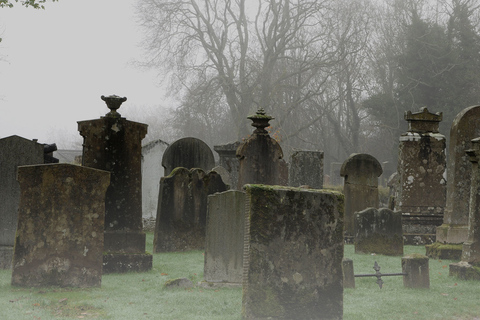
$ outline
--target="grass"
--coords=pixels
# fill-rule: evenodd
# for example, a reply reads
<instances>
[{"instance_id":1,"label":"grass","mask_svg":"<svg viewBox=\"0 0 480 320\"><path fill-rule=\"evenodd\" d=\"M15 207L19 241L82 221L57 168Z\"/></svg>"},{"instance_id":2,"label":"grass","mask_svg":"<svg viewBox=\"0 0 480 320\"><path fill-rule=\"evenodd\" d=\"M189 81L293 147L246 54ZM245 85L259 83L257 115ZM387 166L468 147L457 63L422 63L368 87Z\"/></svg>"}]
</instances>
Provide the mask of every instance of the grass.
<instances>
[{"instance_id":1,"label":"grass","mask_svg":"<svg viewBox=\"0 0 480 320\"><path fill-rule=\"evenodd\" d=\"M181 289L166 289L163 285L166 280L185 277L196 283L203 280L203 254L200 250L182 253L155 254L153 270L145 273L113 274L102 276L102 288L88 289L43 288L24 289L10 286L11 270L0 270L0 320L42 319L136 319L241 319L242 293L240 288L205 289L201 288ZM480 283L473 281L462 281L448 276L448 266L452 261L429 260L431 289L408 289L403 287L402 276L384 277L383 289L379 289L375 278L356 278L356 288L344 290L344 320L369 319L444 319L471 320L480 314ZM386 273L401 272L401 258L376 255L362 255L354 254L353 245L346 245L344 256L353 260L355 273L374 273L373 265L376 260L380 266L382 271ZM424 247L405 246L405 253L425 253ZM152 234L147 234L147 250L151 252Z\"/></svg>"}]
</instances>

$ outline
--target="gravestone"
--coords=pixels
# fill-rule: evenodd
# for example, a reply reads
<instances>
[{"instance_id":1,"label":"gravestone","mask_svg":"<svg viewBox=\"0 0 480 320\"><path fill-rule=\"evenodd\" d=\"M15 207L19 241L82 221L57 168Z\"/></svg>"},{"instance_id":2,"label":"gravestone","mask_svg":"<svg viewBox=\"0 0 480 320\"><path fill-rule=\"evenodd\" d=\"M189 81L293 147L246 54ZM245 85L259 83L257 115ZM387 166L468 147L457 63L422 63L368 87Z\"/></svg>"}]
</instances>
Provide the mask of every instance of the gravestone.
<instances>
[{"instance_id":1,"label":"gravestone","mask_svg":"<svg viewBox=\"0 0 480 320\"><path fill-rule=\"evenodd\" d=\"M82 160L82 165L88 167L109 171L111 175L111 183L106 192L105 209L105 226L104 245L105 249L103 273L135 271L146 271L152 269L152 255L145 252L145 235L143 231L142 214L142 206L141 141L147 133L147 125L127 120L116 111L126 99L116 96L102 97L111 111L99 119L78 122L78 130L84 138Z\"/></svg>"},{"instance_id":2,"label":"gravestone","mask_svg":"<svg viewBox=\"0 0 480 320\"><path fill-rule=\"evenodd\" d=\"M149 219L155 219L157 211L159 188L159 182L164 173L164 169L161 164L162 157L169 144L159 139L146 144L142 148L142 216L144 220Z\"/></svg>"},{"instance_id":3,"label":"gravestone","mask_svg":"<svg viewBox=\"0 0 480 320\"><path fill-rule=\"evenodd\" d=\"M377 208L368 208L355 214L354 229L355 230L354 241L355 253L372 253L393 256L398 256L403 255L402 216L401 212L395 212L386 208L375 209Z\"/></svg>"},{"instance_id":4,"label":"gravestone","mask_svg":"<svg viewBox=\"0 0 480 320\"><path fill-rule=\"evenodd\" d=\"M428 289L430 288L429 265L429 257L418 254L405 255L407 256L402 257L402 273L404 273L403 279L404 287L409 288L419 288Z\"/></svg>"},{"instance_id":5,"label":"gravestone","mask_svg":"<svg viewBox=\"0 0 480 320\"><path fill-rule=\"evenodd\" d=\"M382 168L377 159L370 155L366 154L352 154L346 159L341 168L340 174L344 179L345 209L345 216L344 220L345 228L345 235L348 239L354 236L354 213L358 212L370 207L378 208L379 204L378 185L378 178L382 173Z\"/></svg>"},{"instance_id":6,"label":"gravestone","mask_svg":"<svg viewBox=\"0 0 480 320\"><path fill-rule=\"evenodd\" d=\"M246 185L245 236L243 290L243 303L242 314L245 319L343 319L343 279L342 264L344 243L343 236L343 197L341 193L312 189L302 189L276 186L254 185Z\"/></svg>"},{"instance_id":7,"label":"gravestone","mask_svg":"<svg viewBox=\"0 0 480 320\"><path fill-rule=\"evenodd\" d=\"M479 168L480 154L480 138L476 138L471 141L472 148L466 151L470 162L472 163L471 182L471 187L469 207L468 235L467 240L463 243L462 254L460 263L450 264L450 275L454 275L460 278L470 280L480 280L480 172Z\"/></svg>"},{"instance_id":8,"label":"gravestone","mask_svg":"<svg viewBox=\"0 0 480 320\"><path fill-rule=\"evenodd\" d=\"M446 203L446 156L445 152L446 146L445 137L439 133L439 124L442 119L442 113L430 113L427 108L421 108L419 112L413 113L409 111L405 113L405 119L408 123L408 131L401 135L399 145L399 157L398 166L399 182L395 210L403 212L403 219L404 237L407 244L428 244L435 241L436 227L442 224L444 210Z\"/></svg>"},{"instance_id":9,"label":"gravestone","mask_svg":"<svg viewBox=\"0 0 480 320\"><path fill-rule=\"evenodd\" d=\"M189 170L185 168L178 167L173 170L169 176L161 178L160 183L159 199L153 246L154 253L194 250L203 250L205 247L205 235L207 204L207 198L209 194L226 191L227 187L221 179L220 175L213 171L206 174L203 170L196 168Z\"/></svg>"},{"instance_id":10,"label":"gravestone","mask_svg":"<svg viewBox=\"0 0 480 320\"><path fill-rule=\"evenodd\" d=\"M468 227L469 205L471 181L472 164L465 155L465 151L472 148L471 140L480 136L480 106L472 106L461 111L454 119L450 132L450 137L447 164L447 179L446 206L443 219L443 224L436 229L436 241L442 244L457 244L465 242L468 236Z\"/></svg>"},{"instance_id":11,"label":"gravestone","mask_svg":"<svg viewBox=\"0 0 480 320\"><path fill-rule=\"evenodd\" d=\"M291 156L290 161L289 182L289 186L296 187L307 185L315 189L323 189L323 162L324 154L320 151L294 151Z\"/></svg>"},{"instance_id":12,"label":"gravestone","mask_svg":"<svg viewBox=\"0 0 480 320\"><path fill-rule=\"evenodd\" d=\"M231 181L231 189L235 189L237 187L238 181L239 160L237 159L236 154L237 149L241 143L239 141L230 143L224 145L220 145L214 146L214 150L219 154L219 160L218 164L229 172Z\"/></svg>"},{"instance_id":13,"label":"gravestone","mask_svg":"<svg viewBox=\"0 0 480 320\"><path fill-rule=\"evenodd\" d=\"M286 163L283 159L283 152L277 141L270 136L265 128L269 126L269 121L274 119L264 113L263 109L259 109L256 114L247 118L253 121L252 125L256 128L251 136L244 141L238 148L236 154L239 161L239 172L237 189L242 191L243 185L248 184L284 185L288 185L288 167Z\"/></svg>"},{"instance_id":14,"label":"gravestone","mask_svg":"<svg viewBox=\"0 0 480 320\"><path fill-rule=\"evenodd\" d=\"M12 263L14 242L17 225L18 209L20 197L20 187L16 179L17 171L18 166L38 164L43 164L44 158L44 147L35 140L29 140L18 136L15 135L0 139L0 269L10 269Z\"/></svg>"},{"instance_id":15,"label":"gravestone","mask_svg":"<svg viewBox=\"0 0 480 320\"><path fill-rule=\"evenodd\" d=\"M242 284L243 268L244 225L245 207L245 193L237 190L230 190L224 192L213 194L208 196L208 205L206 225L206 234L204 268L204 280L211 285Z\"/></svg>"},{"instance_id":16,"label":"gravestone","mask_svg":"<svg viewBox=\"0 0 480 320\"><path fill-rule=\"evenodd\" d=\"M215 161L213 153L210 148L206 143L199 139L191 137L187 137L178 140L174 142L166 149L162 159L162 165L164 168L164 176L168 176L176 167L183 167L188 169L199 168L206 172L210 171L215 165Z\"/></svg>"},{"instance_id":17,"label":"gravestone","mask_svg":"<svg viewBox=\"0 0 480 320\"><path fill-rule=\"evenodd\" d=\"M342 163L338 162L331 162L330 165L330 185L335 186L341 185L343 183L340 172L342 165Z\"/></svg>"},{"instance_id":18,"label":"gravestone","mask_svg":"<svg viewBox=\"0 0 480 320\"><path fill-rule=\"evenodd\" d=\"M18 227L15 244L11 285L26 287L58 286L63 287L97 287L101 286L104 224L105 212L105 195L109 182L110 176L108 172L70 164L41 165L22 166L18 168L18 180L20 184L21 193L18 217Z\"/></svg>"}]
</instances>

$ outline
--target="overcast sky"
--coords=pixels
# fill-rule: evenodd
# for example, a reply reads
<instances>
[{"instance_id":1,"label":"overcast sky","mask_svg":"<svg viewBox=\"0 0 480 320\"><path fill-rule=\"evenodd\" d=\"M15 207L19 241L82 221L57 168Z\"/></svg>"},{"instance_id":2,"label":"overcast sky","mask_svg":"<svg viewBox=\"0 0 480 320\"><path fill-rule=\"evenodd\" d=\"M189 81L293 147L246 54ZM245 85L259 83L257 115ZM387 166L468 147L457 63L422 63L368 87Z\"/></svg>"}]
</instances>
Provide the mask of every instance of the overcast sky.
<instances>
[{"instance_id":1,"label":"overcast sky","mask_svg":"<svg viewBox=\"0 0 480 320\"><path fill-rule=\"evenodd\" d=\"M158 85L159 80L153 71L148 72L133 67L130 62L141 57L142 51L138 45L141 40L141 33L136 24L133 7L137 0L60 0L58 3L46 2L46 10L37 10L16 5L13 9L0 8L0 35L3 39L0 45L0 139L11 135L18 135L28 139L38 139L40 143L56 143L59 149L65 148L55 140L60 136L79 136L77 129L77 121L96 119L109 111L99 96L115 94L128 97L118 112L132 120L137 120L128 117L128 107L152 107L164 104L163 90Z\"/></svg>"}]
</instances>

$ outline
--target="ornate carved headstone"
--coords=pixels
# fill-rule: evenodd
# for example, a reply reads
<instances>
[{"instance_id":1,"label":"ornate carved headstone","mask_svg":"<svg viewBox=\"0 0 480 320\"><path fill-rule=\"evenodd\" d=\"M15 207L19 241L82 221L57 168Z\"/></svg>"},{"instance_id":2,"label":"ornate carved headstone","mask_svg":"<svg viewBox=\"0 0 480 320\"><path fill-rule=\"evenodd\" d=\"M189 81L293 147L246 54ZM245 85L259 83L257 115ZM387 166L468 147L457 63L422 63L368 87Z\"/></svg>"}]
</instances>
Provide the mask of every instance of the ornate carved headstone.
<instances>
[{"instance_id":1,"label":"ornate carved headstone","mask_svg":"<svg viewBox=\"0 0 480 320\"><path fill-rule=\"evenodd\" d=\"M26 287L52 286L97 287L101 286L104 224L105 212L105 195L110 176L108 172L70 164L54 164L48 165L22 166L18 168L18 180L20 184L21 192L17 235L16 236L12 275L12 285Z\"/></svg>"},{"instance_id":2,"label":"ornate carved headstone","mask_svg":"<svg viewBox=\"0 0 480 320\"><path fill-rule=\"evenodd\" d=\"M389 209L385 208L378 209L374 208L368 208L355 214L355 232L354 241L355 253L371 253L394 256L403 255L403 244L404 246L402 231L402 216L401 212L395 212Z\"/></svg>"},{"instance_id":3,"label":"ornate carved headstone","mask_svg":"<svg viewBox=\"0 0 480 320\"><path fill-rule=\"evenodd\" d=\"M223 192L214 194L208 196L208 206L206 226L206 241L204 271L204 280L211 285L237 284L241 286L243 273L244 222L245 208L245 193L237 190L230 190Z\"/></svg>"},{"instance_id":4,"label":"ornate carved headstone","mask_svg":"<svg viewBox=\"0 0 480 320\"><path fill-rule=\"evenodd\" d=\"M44 163L44 148L42 144L15 135L0 139L0 269L10 269L12 264L13 250L17 225L18 209L20 197L20 187L16 179L17 171L17 166L40 164Z\"/></svg>"},{"instance_id":5,"label":"ornate carved headstone","mask_svg":"<svg viewBox=\"0 0 480 320\"><path fill-rule=\"evenodd\" d=\"M203 170L196 168L189 170L185 168L179 167L173 170L169 176L161 178L160 183L159 200L154 239L154 253L163 252L169 252L205 249L205 234L207 203L207 198L209 194L226 191L227 187L223 182L219 174L213 171L206 174Z\"/></svg>"},{"instance_id":6,"label":"ornate carved headstone","mask_svg":"<svg viewBox=\"0 0 480 320\"><path fill-rule=\"evenodd\" d=\"M277 141L270 136L265 128L269 126L269 121L273 119L261 109L255 114L247 118L253 121L252 125L256 128L251 136L240 145L237 150L236 155L239 160L239 172L237 189L242 191L243 185L247 184L288 185L288 167L286 163L283 159L283 152Z\"/></svg>"},{"instance_id":7,"label":"ornate carved headstone","mask_svg":"<svg viewBox=\"0 0 480 320\"><path fill-rule=\"evenodd\" d=\"M462 110L454 119L450 132L450 137L447 164L447 179L446 206L442 225L437 228L436 233L436 241L440 243L457 244L465 242L468 236L468 227L469 205L471 181L472 164L465 155L466 150L471 149L471 140L480 136L480 106L474 106Z\"/></svg>"},{"instance_id":8,"label":"ornate carved headstone","mask_svg":"<svg viewBox=\"0 0 480 320\"><path fill-rule=\"evenodd\" d=\"M377 159L370 155L366 154L353 154L346 159L341 168L340 174L344 179L345 209L345 237L352 237L354 234L354 213L358 212L370 207L378 208L379 204L378 185L378 178L382 173L382 168Z\"/></svg>"},{"instance_id":9,"label":"ornate carved headstone","mask_svg":"<svg viewBox=\"0 0 480 320\"><path fill-rule=\"evenodd\" d=\"M105 213L105 236L104 243L105 249L103 273L134 271L146 271L152 268L152 255L145 252L145 235L143 231L142 212L141 140L145 137L148 125L126 120L116 111L126 99L116 96L102 97L111 111L99 119L78 122L78 129L84 140L83 146L82 165L88 167L109 171L111 175L111 182L106 194Z\"/></svg>"},{"instance_id":10,"label":"ornate carved headstone","mask_svg":"<svg viewBox=\"0 0 480 320\"><path fill-rule=\"evenodd\" d=\"M445 152L446 146L445 137L439 133L439 124L442 119L442 113L430 113L427 108L421 108L419 112L413 113L409 111L405 113L405 120L409 123L408 131L400 136L398 165L399 183L395 209L403 213L403 221L404 235L407 244L422 244L434 242L436 229L443 222L443 214L446 201L446 156Z\"/></svg>"},{"instance_id":11,"label":"ornate carved headstone","mask_svg":"<svg viewBox=\"0 0 480 320\"><path fill-rule=\"evenodd\" d=\"M317 189L323 189L323 163L324 153L320 151L296 151L291 154L289 177L289 186L296 187L307 185L312 188Z\"/></svg>"},{"instance_id":12,"label":"ornate carved headstone","mask_svg":"<svg viewBox=\"0 0 480 320\"><path fill-rule=\"evenodd\" d=\"M245 319L343 319L343 274L342 269L343 247L343 194L321 190L259 185L246 185L245 238L243 301L242 313Z\"/></svg>"},{"instance_id":13,"label":"ornate carved headstone","mask_svg":"<svg viewBox=\"0 0 480 320\"><path fill-rule=\"evenodd\" d=\"M166 149L162 159L162 165L164 168L164 176L168 176L176 167L183 167L188 169L199 168L206 172L210 171L215 166L215 162L213 153L209 146L206 143L199 139L191 137L187 137L178 140L174 142Z\"/></svg>"}]
</instances>

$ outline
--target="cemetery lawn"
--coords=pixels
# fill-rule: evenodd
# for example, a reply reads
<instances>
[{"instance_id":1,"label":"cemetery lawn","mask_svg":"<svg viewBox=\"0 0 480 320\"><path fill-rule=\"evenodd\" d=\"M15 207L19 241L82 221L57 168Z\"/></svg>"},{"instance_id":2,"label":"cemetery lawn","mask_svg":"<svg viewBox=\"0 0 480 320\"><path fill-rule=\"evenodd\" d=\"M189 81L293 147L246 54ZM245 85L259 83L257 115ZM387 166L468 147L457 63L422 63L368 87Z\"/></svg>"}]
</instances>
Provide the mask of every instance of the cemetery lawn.
<instances>
[{"instance_id":1,"label":"cemetery lawn","mask_svg":"<svg viewBox=\"0 0 480 320\"><path fill-rule=\"evenodd\" d=\"M112 319L116 320L163 319L241 319L242 295L242 288L207 289L199 287L187 289L166 289L163 285L166 280L185 277L196 283L203 279L204 256L202 251L190 251L192 252L155 254L153 270L144 273L113 274L102 276L102 288L84 289L46 288L21 288L11 287L11 270L0 270L0 320L43 319ZM431 289L405 289L401 276L384 277L383 289L379 289L375 277L363 278L356 278L356 288L344 290L344 319L429 319L446 319L467 320L480 319L480 282L459 280L448 276L448 265L453 261L429 259ZM376 260L384 273L394 273L401 272L401 257L392 257L377 255L355 255L353 245L345 245L345 257L353 260L355 273L374 273L373 265ZM424 247L405 246L405 254L416 253L425 254ZM153 234L147 233L147 250L152 252Z\"/></svg>"}]
</instances>

